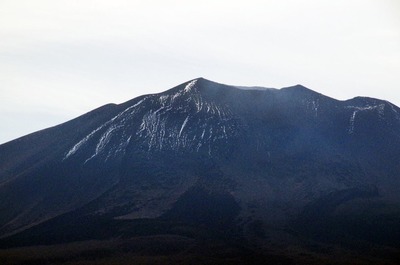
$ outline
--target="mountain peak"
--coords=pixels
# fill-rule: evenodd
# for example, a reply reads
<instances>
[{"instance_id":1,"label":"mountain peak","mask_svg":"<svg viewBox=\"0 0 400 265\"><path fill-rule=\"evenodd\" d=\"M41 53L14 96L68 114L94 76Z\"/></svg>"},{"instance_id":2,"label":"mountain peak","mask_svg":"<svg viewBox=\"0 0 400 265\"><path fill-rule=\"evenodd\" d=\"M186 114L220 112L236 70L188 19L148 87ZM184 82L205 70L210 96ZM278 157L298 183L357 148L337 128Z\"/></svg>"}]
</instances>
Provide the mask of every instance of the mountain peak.
<instances>
[{"instance_id":1,"label":"mountain peak","mask_svg":"<svg viewBox=\"0 0 400 265\"><path fill-rule=\"evenodd\" d=\"M180 85L176 87L179 91L187 93L188 92L196 91L195 87L196 88L200 88L213 86L218 85L222 85L207 79L206 79L202 77L197 77L199 78L192 79L183 83Z\"/></svg>"},{"instance_id":2,"label":"mountain peak","mask_svg":"<svg viewBox=\"0 0 400 265\"><path fill-rule=\"evenodd\" d=\"M297 84L293 86L285 87L281 88L281 90L286 91L296 91L297 93L301 92L299 93L318 93L300 84Z\"/></svg>"}]
</instances>

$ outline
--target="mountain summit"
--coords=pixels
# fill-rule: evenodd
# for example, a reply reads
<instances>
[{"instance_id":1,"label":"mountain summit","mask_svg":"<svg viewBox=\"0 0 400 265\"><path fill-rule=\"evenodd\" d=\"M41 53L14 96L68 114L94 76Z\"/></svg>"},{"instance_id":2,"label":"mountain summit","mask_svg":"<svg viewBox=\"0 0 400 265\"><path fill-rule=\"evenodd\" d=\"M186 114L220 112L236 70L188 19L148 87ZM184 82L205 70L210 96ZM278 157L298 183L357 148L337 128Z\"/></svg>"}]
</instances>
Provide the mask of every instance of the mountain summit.
<instances>
[{"instance_id":1,"label":"mountain summit","mask_svg":"<svg viewBox=\"0 0 400 265\"><path fill-rule=\"evenodd\" d=\"M174 234L197 237L198 229L222 233L224 238L242 238L261 248L268 243L304 240L337 242L338 238L346 238L346 242L365 242L398 248L400 240L400 171L400 109L389 102L370 98L356 98L345 101L332 99L300 85L279 89L252 87L229 86L199 78L184 83L162 93L141 96L119 105L109 104L60 125L31 134L0 146L0 235L5 246L68 242L73 241L134 235Z\"/></svg>"}]
</instances>

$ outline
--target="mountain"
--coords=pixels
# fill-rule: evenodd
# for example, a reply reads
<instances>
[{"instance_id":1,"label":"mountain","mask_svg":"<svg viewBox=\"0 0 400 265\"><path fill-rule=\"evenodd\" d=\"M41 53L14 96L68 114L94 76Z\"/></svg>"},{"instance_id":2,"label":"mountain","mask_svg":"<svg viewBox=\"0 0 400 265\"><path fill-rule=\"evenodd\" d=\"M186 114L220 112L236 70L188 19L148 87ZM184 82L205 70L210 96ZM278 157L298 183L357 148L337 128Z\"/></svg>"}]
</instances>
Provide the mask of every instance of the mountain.
<instances>
[{"instance_id":1,"label":"mountain","mask_svg":"<svg viewBox=\"0 0 400 265\"><path fill-rule=\"evenodd\" d=\"M0 146L0 245L6 248L17 246L63 243L97 239L144 237L167 234L182 237L186 240L217 239L226 242L238 242L235 247L258 253L257 249L273 249L279 251L281 246L298 246L319 256L324 251L312 249L317 246L340 246L346 249L378 249L398 256L400 243L400 109L387 101L360 97L340 102L299 85L278 89L229 86L198 78L161 93L142 96L119 105L111 104L103 106L66 123L25 136Z\"/></svg>"}]
</instances>

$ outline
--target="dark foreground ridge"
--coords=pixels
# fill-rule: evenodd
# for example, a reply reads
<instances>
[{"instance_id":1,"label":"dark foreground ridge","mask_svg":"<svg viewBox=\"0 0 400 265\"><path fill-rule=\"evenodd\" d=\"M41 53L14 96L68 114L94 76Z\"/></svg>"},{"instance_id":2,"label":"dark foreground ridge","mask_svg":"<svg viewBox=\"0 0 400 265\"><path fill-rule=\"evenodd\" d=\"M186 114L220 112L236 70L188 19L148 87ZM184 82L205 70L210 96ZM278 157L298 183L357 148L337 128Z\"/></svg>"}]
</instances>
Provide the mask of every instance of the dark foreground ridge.
<instances>
[{"instance_id":1,"label":"dark foreground ridge","mask_svg":"<svg viewBox=\"0 0 400 265\"><path fill-rule=\"evenodd\" d=\"M386 101L360 97L345 101L332 99L300 85L281 89L229 86L198 78L161 93L141 96L119 105L106 105L63 124L28 135L0 146L0 260L2 264L277 264L395 264L400 258L400 108Z\"/></svg>"}]
</instances>

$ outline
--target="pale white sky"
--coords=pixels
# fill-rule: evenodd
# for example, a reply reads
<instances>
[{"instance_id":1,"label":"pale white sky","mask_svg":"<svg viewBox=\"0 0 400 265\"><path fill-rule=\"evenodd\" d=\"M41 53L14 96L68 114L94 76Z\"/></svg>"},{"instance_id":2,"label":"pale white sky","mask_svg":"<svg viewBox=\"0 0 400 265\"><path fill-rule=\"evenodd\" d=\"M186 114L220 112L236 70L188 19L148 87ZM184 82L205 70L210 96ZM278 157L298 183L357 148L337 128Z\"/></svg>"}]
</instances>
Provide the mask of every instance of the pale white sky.
<instances>
[{"instance_id":1,"label":"pale white sky","mask_svg":"<svg viewBox=\"0 0 400 265\"><path fill-rule=\"evenodd\" d=\"M301 84L326 95L340 99L348 99L359 95L381 98L400 106L400 0L255 0L238 1L232 0L180 0L34 0L0 0L0 144L31 132L61 123L107 103L121 103L139 95L163 91L188 80L201 76L220 83L251 86L280 87Z\"/></svg>"}]
</instances>

